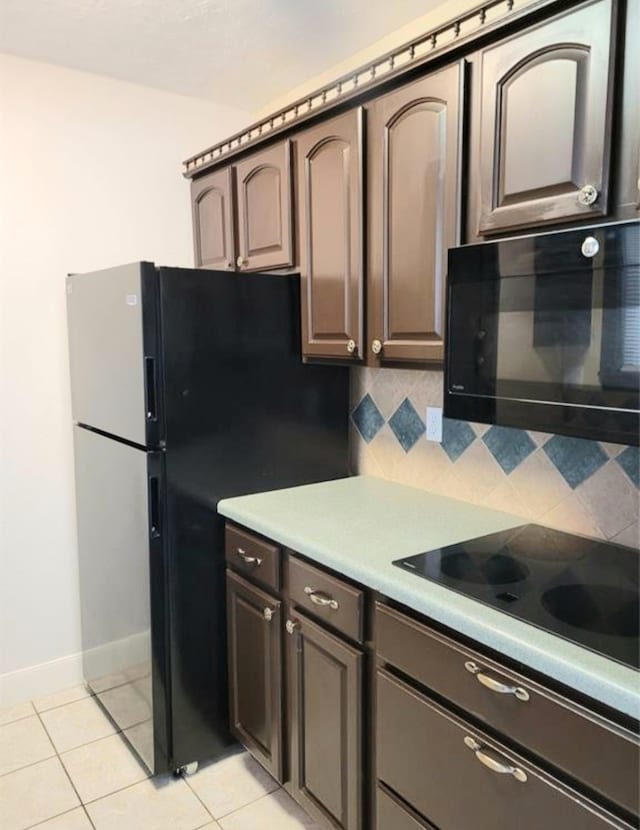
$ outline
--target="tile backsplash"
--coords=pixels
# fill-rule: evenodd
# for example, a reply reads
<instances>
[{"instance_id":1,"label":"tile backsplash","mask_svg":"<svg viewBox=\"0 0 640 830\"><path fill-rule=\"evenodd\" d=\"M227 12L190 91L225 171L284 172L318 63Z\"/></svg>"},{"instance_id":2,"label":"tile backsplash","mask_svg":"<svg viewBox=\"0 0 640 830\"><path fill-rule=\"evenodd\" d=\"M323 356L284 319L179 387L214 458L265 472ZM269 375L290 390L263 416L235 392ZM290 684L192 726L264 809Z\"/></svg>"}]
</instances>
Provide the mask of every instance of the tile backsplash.
<instances>
[{"instance_id":1,"label":"tile backsplash","mask_svg":"<svg viewBox=\"0 0 640 830\"><path fill-rule=\"evenodd\" d=\"M638 448L517 429L444 419L442 444L425 440L426 406L443 406L443 374L435 371L353 368L351 380L351 438L352 468L359 473L376 475L437 493L517 514L524 518L563 530L607 539L640 548L639 511L640 458Z\"/></svg>"}]
</instances>

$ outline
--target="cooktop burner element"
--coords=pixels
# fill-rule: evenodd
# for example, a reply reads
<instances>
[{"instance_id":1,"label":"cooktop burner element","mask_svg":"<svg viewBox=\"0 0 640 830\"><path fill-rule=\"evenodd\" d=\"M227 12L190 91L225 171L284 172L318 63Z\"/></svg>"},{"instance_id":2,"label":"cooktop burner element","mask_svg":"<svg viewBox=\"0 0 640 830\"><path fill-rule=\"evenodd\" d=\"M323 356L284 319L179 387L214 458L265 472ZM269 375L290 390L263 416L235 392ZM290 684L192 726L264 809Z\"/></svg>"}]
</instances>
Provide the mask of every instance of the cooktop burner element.
<instances>
[{"instance_id":1,"label":"cooktop burner element","mask_svg":"<svg viewBox=\"0 0 640 830\"><path fill-rule=\"evenodd\" d=\"M538 525L530 524L394 561L394 565L489 605L513 616L634 668L640 668L640 626L639 575L640 553L632 549L606 542L575 536Z\"/></svg>"}]
</instances>

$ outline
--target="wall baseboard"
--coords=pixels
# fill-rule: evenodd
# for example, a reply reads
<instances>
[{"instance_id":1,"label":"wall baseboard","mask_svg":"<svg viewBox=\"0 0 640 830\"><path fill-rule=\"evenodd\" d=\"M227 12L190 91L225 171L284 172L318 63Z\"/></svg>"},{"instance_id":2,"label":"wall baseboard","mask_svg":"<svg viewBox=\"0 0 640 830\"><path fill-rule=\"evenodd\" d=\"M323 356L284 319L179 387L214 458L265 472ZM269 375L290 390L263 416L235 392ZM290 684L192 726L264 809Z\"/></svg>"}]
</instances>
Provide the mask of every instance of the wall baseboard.
<instances>
[{"instance_id":1,"label":"wall baseboard","mask_svg":"<svg viewBox=\"0 0 640 830\"><path fill-rule=\"evenodd\" d=\"M0 706L10 706L37 697L48 695L83 683L82 654L80 652L44 663L0 675Z\"/></svg>"},{"instance_id":2,"label":"wall baseboard","mask_svg":"<svg viewBox=\"0 0 640 830\"><path fill-rule=\"evenodd\" d=\"M150 636L148 630L111 642L83 652L73 654L44 663L0 675L0 707L12 705L67 689L84 683L83 665L88 670L90 678L100 678L150 660Z\"/></svg>"}]
</instances>

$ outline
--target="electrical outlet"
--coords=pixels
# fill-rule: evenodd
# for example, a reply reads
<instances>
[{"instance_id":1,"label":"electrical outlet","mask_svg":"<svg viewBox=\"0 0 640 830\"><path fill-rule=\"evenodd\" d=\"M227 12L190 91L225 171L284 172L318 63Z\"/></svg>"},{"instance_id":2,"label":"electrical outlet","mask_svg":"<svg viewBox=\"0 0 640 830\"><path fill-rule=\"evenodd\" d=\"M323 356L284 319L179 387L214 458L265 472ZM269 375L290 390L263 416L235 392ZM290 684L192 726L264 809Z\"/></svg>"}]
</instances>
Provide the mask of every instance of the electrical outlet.
<instances>
[{"instance_id":1,"label":"electrical outlet","mask_svg":"<svg viewBox=\"0 0 640 830\"><path fill-rule=\"evenodd\" d=\"M426 437L428 441L440 442L442 441L443 419L443 410L439 407L426 407Z\"/></svg>"}]
</instances>

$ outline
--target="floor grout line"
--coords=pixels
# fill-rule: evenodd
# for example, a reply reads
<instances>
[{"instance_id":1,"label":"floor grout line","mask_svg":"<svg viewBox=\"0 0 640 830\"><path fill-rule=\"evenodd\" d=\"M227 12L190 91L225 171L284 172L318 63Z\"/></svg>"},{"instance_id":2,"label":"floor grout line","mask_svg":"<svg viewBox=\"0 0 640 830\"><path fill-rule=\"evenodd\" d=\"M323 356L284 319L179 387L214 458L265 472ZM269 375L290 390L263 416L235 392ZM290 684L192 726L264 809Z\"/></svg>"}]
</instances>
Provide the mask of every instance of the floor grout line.
<instances>
[{"instance_id":1,"label":"floor grout line","mask_svg":"<svg viewBox=\"0 0 640 830\"><path fill-rule=\"evenodd\" d=\"M48 822L61 817L62 816L67 815L76 810L81 808L81 805L64 811L41 821L36 824L32 824L22 830L37 830L37 828L44 826Z\"/></svg>"},{"instance_id":2,"label":"floor grout line","mask_svg":"<svg viewBox=\"0 0 640 830\"><path fill-rule=\"evenodd\" d=\"M36 713L44 730L55 749L56 756L78 800L80 806L86 814L91 826L95 830L95 826L92 821L86 810L82 799L57 749L53 740L40 716L40 713Z\"/></svg>"},{"instance_id":3,"label":"floor grout line","mask_svg":"<svg viewBox=\"0 0 640 830\"><path fill-rule=\"evenodd\" d=\"M52 755L48 755L30 763L24 765L0 774L0 779L8 776L12 774L29 768L36 765L52 759L58 757L55 747L53 747L54 751Z\"/></svg>"},{"instance_id":4,"label":"floor grout line","mask_svg":"<svg viewBox=\"0 0 640 830\"><path fill-rule=\"evenodd\" d=\"M197 799L202 805L206 812L210 815L213 820L217 823L217 820L213 814L209 809L197 792L192 788L188 780L189 776L183 775L180 777L183 779L189 790ZM201 827L206 827L206 825L201 825Z\"/></svg>"}]
</instances>

